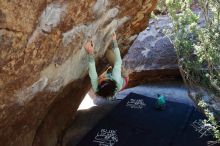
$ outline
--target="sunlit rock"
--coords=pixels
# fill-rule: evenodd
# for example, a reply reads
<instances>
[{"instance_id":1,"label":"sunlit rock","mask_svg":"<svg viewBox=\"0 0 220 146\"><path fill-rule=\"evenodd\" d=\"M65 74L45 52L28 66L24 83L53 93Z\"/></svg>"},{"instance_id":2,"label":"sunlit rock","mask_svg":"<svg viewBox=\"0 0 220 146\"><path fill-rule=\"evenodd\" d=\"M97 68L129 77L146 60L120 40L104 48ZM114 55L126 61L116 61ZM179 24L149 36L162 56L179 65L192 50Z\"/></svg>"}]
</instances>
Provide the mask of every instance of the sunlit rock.
<instances>
[{"instance_id":1,"label":"sunlit rock","mask_svg":"<svg viewBox=\"0 0 220 146\"><path fill-rule=\"evenodd\" d=\"M42 0L26 1L22 0L10 1L0 0L0 142L2 146L53 146L62 141L62 136L65 130L74 118L76 110L88 90L90 86L86 56L86 53L82 47L88 39L92 39L95 45L95 55L99 73L106 65L103 57L111 42L111 32L115 30L117 32L119 45L123 53L131 42L131 37L142 31L146 27L151 11L155 8L156 0L145 0L141 1L137 0L89 0L67 1L60 0L56 1L48 0Z\"/></svg>"}]
</instances>

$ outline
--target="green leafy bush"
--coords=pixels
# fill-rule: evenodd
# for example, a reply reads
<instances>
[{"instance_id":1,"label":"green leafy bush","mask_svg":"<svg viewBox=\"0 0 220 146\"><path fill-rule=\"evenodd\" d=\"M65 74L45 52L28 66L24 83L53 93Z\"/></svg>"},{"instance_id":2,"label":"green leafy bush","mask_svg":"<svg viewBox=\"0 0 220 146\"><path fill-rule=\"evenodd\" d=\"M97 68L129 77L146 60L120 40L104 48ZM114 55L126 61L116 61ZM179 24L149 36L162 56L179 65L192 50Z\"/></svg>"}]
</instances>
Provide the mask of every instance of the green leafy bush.
<instances>
[{"instance_id":1,"label":"green leafy bush","mask_svg":"<svg viewBox=\"0 0 220 146\"><path fill-rule=\"evenodd\" d=\"M168 9L168 15L169 15L173 25L172 29L167 33L174 45L177 53L179 67L184 80L186 84L190 87L200 87L207 90L210 94L214 95L214 98L219 100L220 94L220 0L197 0L196 2L191 0L166 0L166 4ZM208 122L213 126L213 134L217 140L217 142L220 142L220 133L215 119L213 115L207 106L201 106L208 118ZM193 11L192 9L195 5L200 10Z\"/></svg>"},{"instance_id":2,"label":"green leafy bush","mask_svg":"<svg viewBox=\"0 0 220 146\"><path fill-rule=\"evenodd\" d=\"M168 6L169 15L173 23L173 27L172 32L170 32L172 40L176 49L178 57L181 70L186 80L190 82L190 84L203 86L209 89L217 95L219 96L220 90L220 43L220 14L220 0L214 0L211 1L207 0L198 0L198 5L201 9L201 11L205 20L204 26L199 26L199 16L190 9L191 4L191 0L182 0L177 2L173 0L167 0L166 3Z\"/></svg>"}]
</instances>

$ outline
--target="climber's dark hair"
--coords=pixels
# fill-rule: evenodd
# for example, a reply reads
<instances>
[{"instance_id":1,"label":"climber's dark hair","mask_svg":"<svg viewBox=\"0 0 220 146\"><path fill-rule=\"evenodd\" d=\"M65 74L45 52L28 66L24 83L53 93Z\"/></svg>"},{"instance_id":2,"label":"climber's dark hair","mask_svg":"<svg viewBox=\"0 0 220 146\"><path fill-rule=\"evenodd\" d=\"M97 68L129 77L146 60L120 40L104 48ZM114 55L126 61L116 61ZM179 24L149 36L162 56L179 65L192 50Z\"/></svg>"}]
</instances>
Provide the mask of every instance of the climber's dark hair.
<instances>
[{"instance_id":1,"label":"climber's dark hair","mask_svg":"<svg viewBox=\"0 0 220 146\"><path fill-rule=\"evenodd\" d=\"M101 82L98 86L98 91L96 92L97 94L98 95L104 98L108 98L114 96L117 86L116 87L116 82L113 80L107 79L109 80L105 80Z\"/></svg>"}]
</instances>

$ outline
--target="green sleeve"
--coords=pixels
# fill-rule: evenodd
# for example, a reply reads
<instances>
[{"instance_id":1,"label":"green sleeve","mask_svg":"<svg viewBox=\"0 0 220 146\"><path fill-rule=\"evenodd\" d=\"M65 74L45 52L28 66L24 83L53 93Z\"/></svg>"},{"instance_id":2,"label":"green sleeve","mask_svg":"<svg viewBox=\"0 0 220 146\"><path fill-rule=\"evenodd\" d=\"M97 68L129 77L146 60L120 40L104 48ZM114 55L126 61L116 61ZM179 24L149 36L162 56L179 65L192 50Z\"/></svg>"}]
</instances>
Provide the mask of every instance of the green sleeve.
<instances>
[{"instance_id":1,"label":"green sleeve","mask_svg":"<svg viewBox=\"0 0 220 146\"><path fill-rule=\"evenodd\" d=\"M114 47L115 60L113 69L112 74L112 78L116 81L118 90L120 90L122 88L123 84L123 79L121 75L121 71L122 61L120 51L118 47L117 41L115 40L113 41Z\"/></svg>"},{"instance_id":2,"label":"green sleeve","mask_svg":"<svg viewBox=\"0 0 220 146\"><path fill-rule=\"evenodd\" d=\"M92 88L96 93L98 89L98 77L96 69L95 62L93 55L88 54L88 60L89 70L89 74L92 86Z\"/></svg>"}]
</instances>

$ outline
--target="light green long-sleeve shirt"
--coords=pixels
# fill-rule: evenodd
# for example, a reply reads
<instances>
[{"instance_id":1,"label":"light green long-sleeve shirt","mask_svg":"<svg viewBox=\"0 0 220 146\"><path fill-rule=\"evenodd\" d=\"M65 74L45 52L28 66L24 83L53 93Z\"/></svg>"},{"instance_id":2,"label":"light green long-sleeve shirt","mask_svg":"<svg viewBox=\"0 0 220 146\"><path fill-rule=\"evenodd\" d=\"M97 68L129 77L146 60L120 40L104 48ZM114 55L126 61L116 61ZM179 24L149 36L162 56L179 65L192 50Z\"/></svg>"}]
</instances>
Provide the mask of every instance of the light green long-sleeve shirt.
<instances>
[{"instance_id":1,"label":"light green long-sleeve shirt","mask_svg":"<svg viewBox=\"0 0 220 146\"><path fill-rule=\"evenodd\" d=\"M113 69L111 74L106 74L105 76L109 79L114 79L112 80L116 81L117 91L120 91L122 89L124 82L124 80L121 75L121 71L122 61L120 51L118 47L117 40L113 41L114 47L115 60ZM91 79L92 88L96 93L98 90L98 77L95 65L95 61L93 55L88 55L89 72L90 79Z\"/></svg>"}]
</instances>

